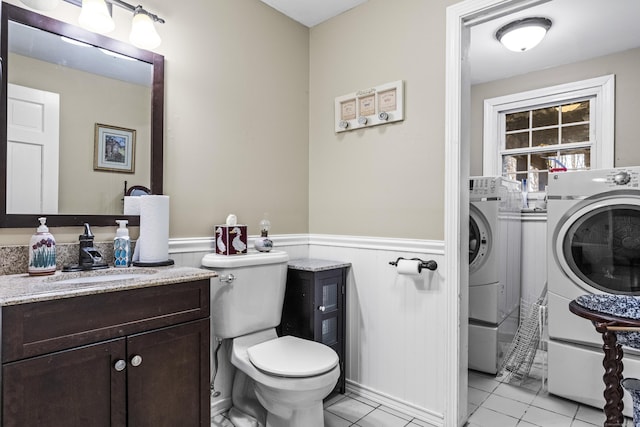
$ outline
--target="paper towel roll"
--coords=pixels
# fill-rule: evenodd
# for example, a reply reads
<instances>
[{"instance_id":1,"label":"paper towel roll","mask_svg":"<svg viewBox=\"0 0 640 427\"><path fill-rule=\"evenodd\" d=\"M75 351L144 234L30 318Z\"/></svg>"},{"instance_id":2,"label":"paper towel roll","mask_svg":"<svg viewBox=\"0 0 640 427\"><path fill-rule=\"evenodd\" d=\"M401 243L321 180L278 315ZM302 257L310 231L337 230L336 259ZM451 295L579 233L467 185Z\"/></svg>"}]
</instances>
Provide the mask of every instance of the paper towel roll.
<instances>
[{"instance_id":1,"label":"paper towel roll","mask_svg":"<svg viewBox=\"0 0 640 427\"><path fill-rule=\"evenodd\" d=\"M124 215L140 215L140 199L144 196L124 196Z\"/></svg>"},{"instance_id":2,"label":"paper towel roll","mask_svg":"<svg viewBox=\"0 0 640 427\"><path fill-rule=\"evenodd\" d=\"M421 261L417 260L412 260L402 259L397 262L397 273L404 275L419 275L421 272Z\"/></svg>"},{"instance_id":3,"label":"paper towel roll","mask_svg":"<svg viewBox=\"0 0 640 427\"><path fill-rule=\"evenodd\" d=\"M139 258L140 262L148 263L155 262L163 262L168 260L169 220L169 196L155 195L137 197L140 199L140 241Z\"/></svg>"}]
</instances>

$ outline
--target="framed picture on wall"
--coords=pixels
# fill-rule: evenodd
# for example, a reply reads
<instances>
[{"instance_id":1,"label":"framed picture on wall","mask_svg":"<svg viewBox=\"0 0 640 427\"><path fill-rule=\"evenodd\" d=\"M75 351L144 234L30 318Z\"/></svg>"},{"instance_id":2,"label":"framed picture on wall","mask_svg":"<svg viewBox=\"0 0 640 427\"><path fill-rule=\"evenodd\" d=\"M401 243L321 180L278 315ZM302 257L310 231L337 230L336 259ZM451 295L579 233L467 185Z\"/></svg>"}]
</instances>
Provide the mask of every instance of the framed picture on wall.
<instances>
[{"instance_id":1,"label":"framed picture on wall","mask_svg":"<svg viewBox=\"0 0 640 427\"><path fill-rule=\"evenodd\" d=\"M136 130L96 123L95 127L94 170L109 171L127 173L135 173L135 152Z\"/></svg>"}]
</instances>

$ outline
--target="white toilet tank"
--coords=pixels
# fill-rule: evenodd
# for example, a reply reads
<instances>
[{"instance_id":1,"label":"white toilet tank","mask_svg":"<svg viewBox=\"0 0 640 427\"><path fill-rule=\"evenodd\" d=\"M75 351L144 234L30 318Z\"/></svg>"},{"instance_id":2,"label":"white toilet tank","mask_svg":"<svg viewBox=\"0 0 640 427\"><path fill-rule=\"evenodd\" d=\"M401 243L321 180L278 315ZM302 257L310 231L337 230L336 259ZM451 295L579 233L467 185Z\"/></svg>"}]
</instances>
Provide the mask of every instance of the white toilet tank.
<instances>
[{"instance_id":1,"label":"white toilet tank","mask_svg":"<svg viewBox=\"0 0 640 427\"><path fill-rule=\"evenodd\" d=\"M202 266L214 270L218 273L218 277L211 278L211 322L214 336L223 339L232 338L275 327L280 324L286 284L288 255L285 251L271 251L269 252L251 252L241 255L224 256L212 253L204 256L202 260Z\"/></svg>"}]
</instances>

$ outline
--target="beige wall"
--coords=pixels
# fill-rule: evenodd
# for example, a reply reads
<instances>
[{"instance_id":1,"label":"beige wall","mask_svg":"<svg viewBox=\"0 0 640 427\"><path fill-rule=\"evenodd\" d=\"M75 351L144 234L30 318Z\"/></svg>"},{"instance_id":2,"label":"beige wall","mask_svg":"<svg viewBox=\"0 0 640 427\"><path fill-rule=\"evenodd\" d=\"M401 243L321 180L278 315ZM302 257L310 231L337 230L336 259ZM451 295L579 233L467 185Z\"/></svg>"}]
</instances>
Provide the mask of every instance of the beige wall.
<instances>
[{"instance_id":1,"label":"beige wall","mask_svg":"<svg viewBox=\"0 0 640 427\"><path fill-rule=\"evenodd\" d=\"M308 233L308 148L309 32L307 28L289 19L257 0L190 0L188 4L158 0L145 0L144 6L166 19L166 24L156 25L164 43L156 51L165 56L165 193L171 196L171 238L212 236L214 224L223 222L230 212L236 213L240 222L248 224L250 234L258 234L258 223L267 212L275 234ZM0 244L26 244L33 229L2 229L0 233ZM127 42L131 14L115 7L116 30L111 36ZM75 24L80 9L61 1L60 7L48 15ZM76 242L80 226L52 230L60 242ZM105 227L94 229L98 239L111 239L116 228ZM6 1L24 7L18 0Z\"/></svg>"},{"instance_id":2,"label":"beige wall","mask_svg":"<svg viewBox=\"0 0 640 427\"><path fill-rule=\"evenodd\" d=\"M471 94L472 109L471 150L471 175L482 175L483 103L485 99L576 81L597 77L610 74L615 74L615 161L615 167L640 165L640 155L636 125L640 108L640 81L638 77L640 70L640 49L633 49L615 54L531 73L506 79L473 86Z\"/></svg>"},{"instance_id":3,"label":"beige wall","mask_svg":"<svg viewBox=\"0 0 640 427\"><path fill-rule=\"evenodd\" d=\"M362 5L311 29L309 152L309 228L312 233L357 235L442 240L444 233L444 194L445 16L446 7L457 1L390 0L370 0ZM339 96L395 80L405 80L405 118L403 122L335 134L334 129L334 98Z\"/></svg>"},{"instance_id":4,"label":"beige wall","mask_svg":"<svg viewBox=\"0 0 640 427\"><path fill-rule=\"evenodd\" d=\"M150 88L92 74L18 55L12 54L9 59L8 79L11 83L60 94L59 208L59 213L74 214L123 214L124 180L130 185L149 185L150 169L150 129L149 124L151 99ZM93 171L95 123L136 130L135 174L107 171ZM118 108L109 107L117 104Z\"/></svg>"}]
</instances>

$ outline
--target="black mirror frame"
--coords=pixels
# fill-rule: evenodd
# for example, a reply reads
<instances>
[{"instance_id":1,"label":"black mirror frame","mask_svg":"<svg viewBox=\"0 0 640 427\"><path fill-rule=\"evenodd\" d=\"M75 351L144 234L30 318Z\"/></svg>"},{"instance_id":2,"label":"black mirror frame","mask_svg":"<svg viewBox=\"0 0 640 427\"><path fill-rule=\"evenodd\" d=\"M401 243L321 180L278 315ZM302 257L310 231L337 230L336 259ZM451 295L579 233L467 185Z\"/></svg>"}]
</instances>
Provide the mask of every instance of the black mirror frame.
<instances>
[{"instance_id":1,"label":"black mirror frame","mask_svg":"<svg viewBox=\"0 0 640 427\"><path fill-rule=\"evenodd\" d=\"M0 77L1 81L0 112L0 188L2 192L0 196L0 228L10 228L33 227L38 224L37 217L47 216L47 226L80 226L87 221L93 226L115 226L115 219L128 219L130 225L139 225L139 216L66 214L60 215L34 214L6 214L7 160L7 81L6 76L8 52L8 22L13 21L56 34L68 37L149 63L153 68L153 76L151 106L151 165L150 188L152 194L162 194L163 190L164 74L164 57L156 53L140 49L133 46L36 13L4 2L3 1L0 20Z\"/></svg>"}]
</instances>

